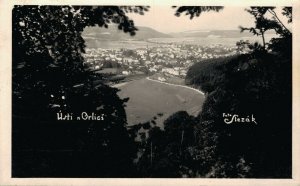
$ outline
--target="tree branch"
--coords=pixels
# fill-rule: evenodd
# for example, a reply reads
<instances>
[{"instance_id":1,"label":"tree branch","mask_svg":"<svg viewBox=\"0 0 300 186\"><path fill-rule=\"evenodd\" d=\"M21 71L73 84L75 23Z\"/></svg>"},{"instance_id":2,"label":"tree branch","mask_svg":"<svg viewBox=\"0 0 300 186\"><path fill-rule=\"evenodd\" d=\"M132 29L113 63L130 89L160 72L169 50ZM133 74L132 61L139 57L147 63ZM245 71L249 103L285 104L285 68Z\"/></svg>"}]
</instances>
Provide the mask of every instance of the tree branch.
<instances>
[{"instance_id":1,"label":"tree branch","mask_svg":"<svg viewBox=\"0 0 300 186\"><path fill-rule=\"evenodd\" d=\"M290 30L288 29L287 28L278 17L275 11L274 10L270 10L269 8L268 12L272 14L277 20L284 28L284 29L290 33L291 34Z\"/></svg>"}]
</instances>

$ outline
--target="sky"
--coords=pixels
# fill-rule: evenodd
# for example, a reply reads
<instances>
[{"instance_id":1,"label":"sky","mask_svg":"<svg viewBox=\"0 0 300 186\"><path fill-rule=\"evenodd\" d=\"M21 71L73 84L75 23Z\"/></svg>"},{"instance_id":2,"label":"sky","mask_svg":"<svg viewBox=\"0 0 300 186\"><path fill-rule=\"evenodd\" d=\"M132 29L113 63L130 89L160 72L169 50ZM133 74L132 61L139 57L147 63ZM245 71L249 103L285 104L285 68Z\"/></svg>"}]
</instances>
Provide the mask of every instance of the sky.
<instances>
[{"instance_id":1,"label":"sky","mask_svg":"<svg viewBox=\"0 0 300 186\"><path fill-rule=\"evenodd\" d=\"M204 12L198 17L196 17L191 20L188 18L190 17L183 14L180 17L174 16L175 10L169 6L152 6L149 11L142 15L131 13L127 15L134 20L136 26L146 26L154 29L161 32L166 33L178 32L194 30L238 30L240 26L247 27L254 26L254 18L244 9L248 7L242 7L236 6L226 7L222 10L218 12ZM281 15L279 10L277 13L284 22L285 20Z\"/></svg>"}]
</instances>

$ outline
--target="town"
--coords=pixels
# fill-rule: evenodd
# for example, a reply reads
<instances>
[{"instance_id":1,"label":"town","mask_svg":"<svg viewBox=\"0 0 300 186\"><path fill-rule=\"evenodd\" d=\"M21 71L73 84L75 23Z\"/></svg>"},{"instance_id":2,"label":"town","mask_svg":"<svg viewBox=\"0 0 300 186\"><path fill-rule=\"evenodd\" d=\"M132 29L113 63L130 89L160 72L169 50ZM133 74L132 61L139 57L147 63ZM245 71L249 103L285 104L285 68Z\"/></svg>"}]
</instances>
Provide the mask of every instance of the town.
<instances>
[{"instance_id":1,"label":"town","mask_svg":"<svg viewBox=\"0 0 300 186\"><path fill-rule=\"evenodd\" d=\"M170 43L158 46L133 49L123 49L125 48L115 49L87 48L85 55L84 53L85 63L84 63L87 69L106 76L109 80L108 82L113 84L128 81L132 78L151 76L151 78L161 81L165 81L177 84L182 84L185 77L190 66L200 61L216 58L230 56L236 54L236 46L227 46L219 44L207 46L186 44L178 44Z\"/></svg>"}]
</instances>

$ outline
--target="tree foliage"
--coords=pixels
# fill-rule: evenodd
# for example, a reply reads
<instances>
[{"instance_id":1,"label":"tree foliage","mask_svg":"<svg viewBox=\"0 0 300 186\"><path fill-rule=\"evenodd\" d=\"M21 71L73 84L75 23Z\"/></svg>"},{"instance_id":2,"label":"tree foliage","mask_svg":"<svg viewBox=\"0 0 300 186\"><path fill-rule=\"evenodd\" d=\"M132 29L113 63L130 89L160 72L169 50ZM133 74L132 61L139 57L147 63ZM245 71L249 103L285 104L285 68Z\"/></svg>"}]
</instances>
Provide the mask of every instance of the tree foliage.
<instances>
[{"instance_id":1,"label":"tree foliage","mask_svg":"<svg viewBox=\"0 0 300 186\"><path fill-rule=\"evenodd\" d=\"M265 33L268 31L273 30L278 34L283 37L287 37L291 35L291 33L289 30L282 22L278 17L275 11L275 7L250 7L250 9L246 9L246 11L250 13L255 19L255 27L245 28L247 27L240 27L241 31L241 32L248 31L253 34L257 36L261 36L262 37L263 49L266 49ZM291 13L292 9L290 7L287 7L283 8L283 15L288 16L288 20L289 24L292 20L291 17ZM272 19L267 18L267 14L268 14L272 15Z\"/></svg>"},{"instance_id":2,"label":"tree foliage","mask_svg":"<svg viewBox=\"0 0 300 186\"><path fill-rule=\"evenodd\" d=\"M176 7L178 6L173 6L173 8L176 8L175 15L175 16L179 17L182 14L184 14L190 17L190 19L193 19L194 17L198 17L204 12L208 12L213 11L218 12L222 10L223 10L224 7L222 6L184 6Z\"/></svg>"},{"instance_id":3,"label":"tree foliage","mask_svg":"<svg viewBox=\"0 0 300 186\"><path fill-rule=\"evenodd\" d=\"M188 73L187 78L188 82L192 83L208 92L208 94L201 112L198 117L199 122L197 125L198 141L198 145L195 151L202 163L198 168L202 176L215 177L242 177L285 178L291 176L291 118L292 108L291 95L292 90L291 69L292 60L291 49L292 45L291 34L278 21L268 20L262 17L268 10L273 11L273 8L268 7L252 8L250 14L257 16L256 26L258 27L258 34L262 34L260 30L273 29L280 36L277 38L272 38L268 45L268 51L257 43L252 44L245 42L250 48L249 53L237 55L226 59L211 60L208 62L200 62L191 67ZM236 114L240 116L249 116L252 114L256 118L257 124L235 123L229 125L224 122L223 113ZM206 89L206 84L211 85ZM257 28L252 28L255 32ZM210 74L214 74L211 78Z\"/></svg>"},{"instance_id":4,"label":"tree foliage","mask_svg":"<svg viewBox=\"0 0 300 186\"><path fill-rule=\"evenodd\" d=\"M126 128L127 121L124 106L127 99L120 99L116 94L118 90L101 83L102 77L86 70L82 55L85 51L85 43L81 35L83 30L87 26L94 26L107 27L111 24L118 24L119 29L134 35L137 29L132 21L126 16L126 12L131 11L142 13L148 9L147 7L89 6L15 6L13 10L13 147L13 176L59 176L70 177L74 176L101 177L132 176L133 173L127 170L133 170L131 162L135 155L133 144L128 135ZM91 115L92 113L104 118L99 120L76 120L80 117L83 111ZM60 121L56 118L58 113L67 114L73 114L73 120ZM96 85L95 80L100 80Z\"/></svg>"},{"instance_id":5,"label":"tree foliage","mask_svg":"<svg viewBox=\"0 0 300 186\"><path fill-rule=\"evenodd\" d=\"M149 137L146 142L142 147L143 151L142 155L137 165L138 171L141 177L194 177L191 170L193 166L193 162L192 157L190 151L195 145L196 140L194 131L195 123L195 118L191 116L185 111L179 111L170 116L167 120L164 121L164 130L162 130L156 126L149 128Z\"/></svg>"},{"instance_id":6,"label":"tree foliage","mask_svg":"<svg viewBox=\"0 0 300 186\"><path fill-rule=\"evenodd\" d=\"M132 35L138 30L125 13L133 12L142 15L149 7L138 6L134 7L120 6L15 6L13 10L13 123L12 169L14 177L43 177L47 176L58 177L226 177L241 177L286 178L291 176L291 63L292 34L278 18L273 7L252 7L246 11L255 17L255 28L241 28L263 37L266 31L274 30L280 37L271 39L270 43L263 42L263 47L259 44L240 43L241 47L248 45L251 52L222 59L210 60L193 65L189 70L186 82L207 92L206 99L201 112L196 118L183 111L175 113L164 122L164 130L156 126L156 117L151 121L135 126L131 126L132 130L127 130L126 126L127 122L124 107L128 99L120 99L117 95L118 90L102 83L103 77L88 71L84 65L82 55L85 51L85 44L81 34L86 26L94 26L107 27L111 24L117 24L119 29ZM197 7L181 6L176 9L175 15L187 14L191 19L209 11L219 12L224 7ZM222 115L229 112L243 116L252 115L256 118L257 124L225 124ZM104 120L76 120L76 116L83 111L103 116ZM74 120L57 121L57 113L73 113ZM148 132L148 139L143 132L144 138L138 143L132 142L140 128ZM288 22L292 23L292 8L284 7L281 13L288 17ZM267 13L273 14L272 20L266 17ZM136 160L136 165L131 163Z\"/></svg>"}]
</instances>

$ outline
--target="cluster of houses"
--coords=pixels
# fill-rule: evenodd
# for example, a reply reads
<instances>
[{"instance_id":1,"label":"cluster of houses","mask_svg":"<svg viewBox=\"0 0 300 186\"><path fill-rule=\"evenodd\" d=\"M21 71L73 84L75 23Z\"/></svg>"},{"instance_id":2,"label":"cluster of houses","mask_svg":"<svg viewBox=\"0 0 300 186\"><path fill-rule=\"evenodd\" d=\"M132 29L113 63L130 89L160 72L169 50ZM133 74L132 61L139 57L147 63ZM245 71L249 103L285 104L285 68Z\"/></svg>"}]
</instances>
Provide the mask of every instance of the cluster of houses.
<instances>
[{"instance_id":1,"label":"cluster of houses","mask_svg":"<svg viewBox=\"0 0 300 186\"><path fill-rule=\"evenodd\" d=\"M108 62L111 63L111 68L121 68L117 72L122 75L139 74L143 73L146 74L162 73L180 77L185 77L186 74L189 67L195 63L207 59L216 58L233 55L236 53L236 47L220 45L203 46L197 45L173 44L165 44L160 46L140 48L136 49L113 49L91 48L87 48L85 56L85 63L91 70L103 70L103 64Z\"/></svg>"}]
</instances>

